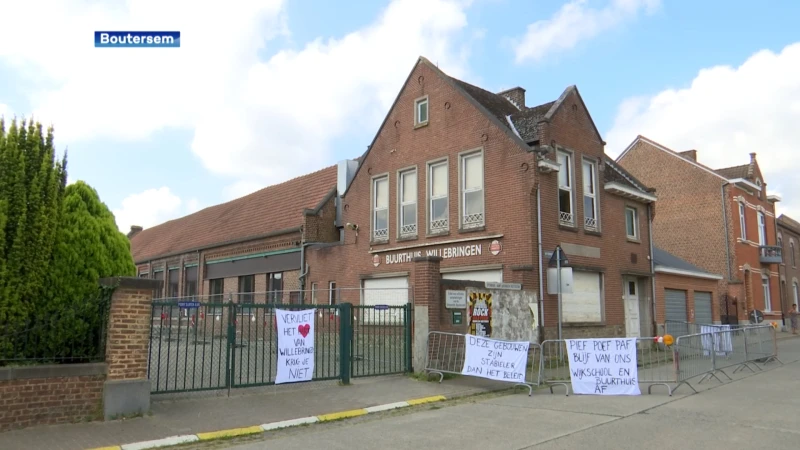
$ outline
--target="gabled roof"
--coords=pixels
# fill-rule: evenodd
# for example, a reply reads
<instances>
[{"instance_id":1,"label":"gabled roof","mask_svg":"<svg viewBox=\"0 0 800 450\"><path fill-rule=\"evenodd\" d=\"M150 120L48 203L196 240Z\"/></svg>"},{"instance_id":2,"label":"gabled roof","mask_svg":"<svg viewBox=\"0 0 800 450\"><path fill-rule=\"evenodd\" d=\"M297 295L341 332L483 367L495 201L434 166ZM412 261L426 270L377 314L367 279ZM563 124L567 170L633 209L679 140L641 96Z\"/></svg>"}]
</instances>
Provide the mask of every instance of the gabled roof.
<instances>
[{"instance_id":1,"label":"gabled roof","mask_svg":"<svg viewBox=\"0 0 800 450\"><path fill-rule=\"evenodd\" d=\"M715 170L715 172L727 179L736 179L743 178L745 179L749 177L750 169L750 164L743 165L730 167Z\"/></svg>"},{"instance_id":2,"label":"gabled roof","mask_svg":"<svg viewBox=\"0 0 800 450\"><path fill-rule=\"evenodd\" d=\"M799 222L784 214L781 214L776 221L778 225L788 229L799 235L800 235L800 222Z\"/></svg>"},{"instance_id":3,"label":"gabled roof","mask_svg":"<svg viewBox=\"0 0 800 450\"><path fill-rule=\"evenodd\" d=\"M322 201L329 198L337 183L337 166L330 166L318 171L292 179L283 183L270 186L240 198L221 204L209 207L195 213L141 231L131 239L131 249L135 262L139 263L171 255L190 252L234 242L260 238L266 235L292 231L304 223L304 209L317 209Z\"/></svg>"},{"instance_id":4,"label":"gabled roof","mask_svg":"<svg viewBox=\"0 0 800 450\"><path fill-rule=\"evenodd\" d=\"M606 156L604 161L608 169L604 171L604 182L616 182L636 189L646 193L651 193L655 192L655 188L649 188L619 165L612 159L610 157Z\"/></svg>"},{"instance_id":5,"label":"gabled roof","mask_svg":"<svg viewBox=\"0 0 800 450\"><path fill-rule=\"evenodd\" d=\"M664 250L654 246L653 249L653 260L656 267L656 272L668 273L680 275L692 276L700 278L718 279L722 279L722 277L708 272Z\"/></svg>"},{"instance_id":6,"label":"gabled roof","mask_svg":"<svg viewBox=\"0 0 800 450\"><path fill-rule=\"evenodd\" d=\"M646 143L652 147L671 155L687 163L703 170L723 180L727 181L727 178L708 167L671 149L644 136L638 135L615 160L619 163L624 157L624 156L640 142Z\"/></svg>"}]
</instances>

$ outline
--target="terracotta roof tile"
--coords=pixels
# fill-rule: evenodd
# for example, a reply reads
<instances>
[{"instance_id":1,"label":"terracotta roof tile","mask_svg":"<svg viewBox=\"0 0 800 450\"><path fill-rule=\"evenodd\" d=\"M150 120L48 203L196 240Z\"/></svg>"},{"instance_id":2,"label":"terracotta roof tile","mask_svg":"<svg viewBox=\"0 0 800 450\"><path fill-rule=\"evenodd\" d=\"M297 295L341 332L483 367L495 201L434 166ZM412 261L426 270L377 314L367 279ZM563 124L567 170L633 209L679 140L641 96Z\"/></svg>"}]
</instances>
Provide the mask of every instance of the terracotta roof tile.
<instances>
[{"instance_id":1,"label":"terracotta roof tile","mask_svg":"<svg viewBox=\"0 0 800 450\"><path fill-rule=\"evenodd\" d=\"M225 203L209 207L187 216L172 220L140 232L131 239L131 248L134 259L137 263L172 254L206 248L227 242L265 235L269 233L301 226L303 222L303 210L307 208L315 208L322 199L336 187L337 177L337 166L331 166L320 170L276 185L270 186L245 196Z\"/></svg>"}]
</instances>

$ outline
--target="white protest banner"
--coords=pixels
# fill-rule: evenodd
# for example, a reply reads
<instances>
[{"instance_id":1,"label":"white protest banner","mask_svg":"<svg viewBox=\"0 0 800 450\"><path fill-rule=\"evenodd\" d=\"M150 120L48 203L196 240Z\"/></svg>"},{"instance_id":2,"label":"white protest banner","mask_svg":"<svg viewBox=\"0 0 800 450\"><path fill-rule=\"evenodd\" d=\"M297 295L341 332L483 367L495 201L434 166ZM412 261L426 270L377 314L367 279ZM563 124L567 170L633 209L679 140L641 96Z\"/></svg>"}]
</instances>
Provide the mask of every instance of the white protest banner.
<instances>
[{"instance_id":1,"label":"white protest banner","mask_svg":"<svg viewBox=\"0 0 800 450\"><path fill-rule=\"evenodd\" d=\"M614 338L610 339L566 339L572 388L575 394L617 395L641 395L638 383L636 338Z\"/></svg>"},{"instance_id":2,"label":"white protest banner","mask_svg":"<svg viewBox=\"0 0 800 450\"><path fill-rule=\"evenodd\" d=\"M277 371L275 384L308 381L312 379L314 371L314 327L315 309L310 309L299 311L280 310L276 308L278 341Z\"/></svg>"},{"instance_id":3,"label":"white protest banner","mask_svg":"<svg viewBox=\"0 0 800 450\"><path fill-rule=\"evenodd\" d=\"M529 342L512 342L496 340L465 334L465 345L466 349L464 365L462 369L462 375L476 376L500 381L524 383L528 352L530 344Z\"/></svg>"}]
</instances>

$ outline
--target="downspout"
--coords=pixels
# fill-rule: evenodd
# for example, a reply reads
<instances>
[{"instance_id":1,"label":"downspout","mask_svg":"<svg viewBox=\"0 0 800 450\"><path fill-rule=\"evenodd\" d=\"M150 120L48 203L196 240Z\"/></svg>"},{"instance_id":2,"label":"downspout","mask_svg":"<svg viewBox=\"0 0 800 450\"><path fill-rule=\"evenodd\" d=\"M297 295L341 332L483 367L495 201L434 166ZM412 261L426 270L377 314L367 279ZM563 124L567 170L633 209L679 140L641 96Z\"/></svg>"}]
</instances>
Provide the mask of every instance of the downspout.
<instances>
[{"instance_id":1,"label":"downspout","mask_svg":"<svg viewBox=\"0 0 800 450\"><path fill-rule=\"evenodd\" d=\"M728 183L726 182L721 185L722 200L723 220L725 231L726 255L727 258L726 263L728 277L728 281L732 281L732 275L730 253L729 228L726 203L725 187Z\"/></svg>"},{"instance_id":2,"label":"downspout","mask_svg":"<svg viewBox=\"0 0 800 450\"><path fill-rule=\"evenodd\" d=\"M536 188L537 196L537 226L538 240L537 238L538 246L538 267L539 287L540 321L539 343L543 342L544 336L544 326L545 322L544 315L545 312L544 307L543 284L543 270L542 266L543 256L542 238L541 219L541 205L540 184L537 180Z\"/></svg>"},{"instance_id":3,"label":"downspout","mask_svg":"<svg viewBox=\"0 0 800 450\"><path fill-rule=\"evenodd\" d=\"M652 275L651 282L651 293L652 323L655 333L658 334L657 319L656 296L656 276L655 272L654 249L652 227L653 222L652 217L652 204L647 204L648 222L648 233L650 257L650 271Z\"/></svg>"}]
</instances>

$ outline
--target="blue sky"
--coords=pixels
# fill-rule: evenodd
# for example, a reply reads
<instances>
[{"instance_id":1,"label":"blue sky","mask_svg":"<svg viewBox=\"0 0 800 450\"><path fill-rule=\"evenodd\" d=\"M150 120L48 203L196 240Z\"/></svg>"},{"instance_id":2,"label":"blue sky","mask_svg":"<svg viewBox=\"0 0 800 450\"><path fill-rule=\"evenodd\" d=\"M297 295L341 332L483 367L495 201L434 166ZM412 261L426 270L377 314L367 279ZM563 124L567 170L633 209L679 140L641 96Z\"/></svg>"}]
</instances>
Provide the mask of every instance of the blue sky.
<instances>
[{"instance_id":1,"label":"blue sky","mask_svg":"<svg viewBox=\"0 0 800 450\"><path fill-rule=\"evenodd\" d=\"M70 180L84 179L98 190L125 230L132 224L153 225L363 153L418 55L426 56L450 74L495 91L518 85L526 88L528 107L556 99L566 86L576 83L608 145L607 152L614 157L639 133L677 150L698 149L700 161L714 167L747 163L749 152L756 151L770 190L784 195L781 210L800 218L800 201L787 197L797 185L800 165L791 155L800 137L800 44L795 22L800 15L800 2L772 1L769 8L738 1L594 0L557 1L491 0L410 0L347 2L312 0L245 0L233 11L218 11L212 2L136 0L132 1L48 0L50 6L18 4L8 12L19 20L0 30L0 115L35 116L55 125L58 148L69 148ZM94 49L94 29L146 30L163 29L182 31L181 49ZM40 42L26 32L33 27L36 19Z\"/></svg>"}]
</instances>

